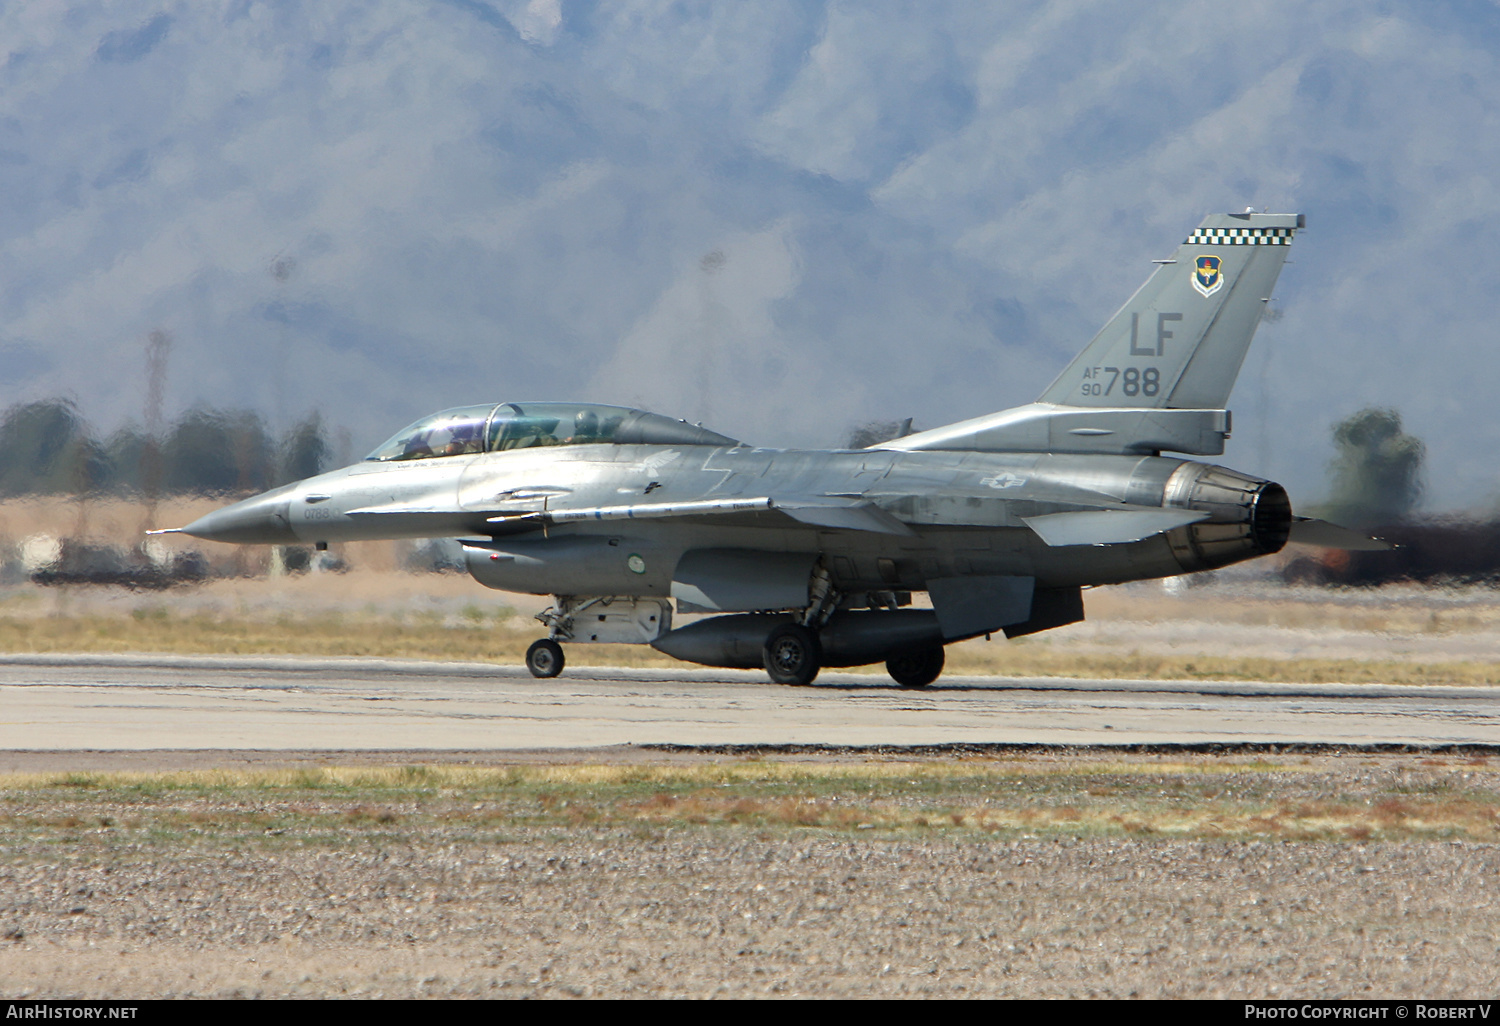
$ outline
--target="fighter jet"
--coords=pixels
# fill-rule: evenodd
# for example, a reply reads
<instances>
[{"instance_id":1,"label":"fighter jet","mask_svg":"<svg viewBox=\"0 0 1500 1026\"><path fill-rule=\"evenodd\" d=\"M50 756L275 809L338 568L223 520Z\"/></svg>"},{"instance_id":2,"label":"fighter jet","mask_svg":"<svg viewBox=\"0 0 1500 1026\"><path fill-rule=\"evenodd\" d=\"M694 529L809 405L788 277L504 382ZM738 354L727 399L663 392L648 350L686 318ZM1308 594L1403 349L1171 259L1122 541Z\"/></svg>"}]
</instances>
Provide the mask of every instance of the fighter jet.
<instances>
[{"instance_id":1,"label":"fighter jet","mask_svg":"<svg viewBox=\"0 0 1500 1026\"><path fill-rule=\"evenodd\" d=\"M1012 639L1083 620L1083 588L1208 570L1277 552L1292 538L1350 549L1380 544L1294 513L1280 484L1183 456L1218 456L1230 435L1229 394L1303 216L1248 212L1207 216L1035 402L851 451L760 448L682 421L632 408L589 403L509 402L445 410L407 426L359 463L260 494L203 517L179 531L213 541L280 545L405 538L460 538L469 574L484 587L553 597L538 618L548 631L527 652L526 665L539 678L564 670L564 644L640 643L682 660L719 667L762 668L779 684L809 685L822 668L883 663L898 685L920 689L939 678L946 644L999 632ZM673 615L715 614L673 627ZM924 592L931 608L912 604Z\"/></svg>"}]
</instances>

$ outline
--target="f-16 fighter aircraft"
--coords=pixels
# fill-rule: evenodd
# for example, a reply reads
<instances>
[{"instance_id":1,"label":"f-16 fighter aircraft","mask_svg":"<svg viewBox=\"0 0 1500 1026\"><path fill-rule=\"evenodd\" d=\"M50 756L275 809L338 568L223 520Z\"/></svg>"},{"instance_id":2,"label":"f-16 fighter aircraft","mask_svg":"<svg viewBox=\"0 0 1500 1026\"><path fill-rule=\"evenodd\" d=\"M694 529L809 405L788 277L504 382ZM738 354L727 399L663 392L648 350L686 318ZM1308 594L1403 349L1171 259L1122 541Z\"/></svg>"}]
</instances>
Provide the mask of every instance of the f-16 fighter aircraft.
<instances>
[{"instance_id":1,"label":"f-16 fighter aircraft","mask_svg":"<svg viewBox=\"0 0 1500 1026\"><path fill-rule=\"evenodd\" d=\"M924 687L940 676L948 643L1000 631L1013 638L1083 620L1082 588L1217 568L1278 551L1292 537L1349 549L1377 544L1331 525L1296 518L1280 484L1165 452L1216 457L1231 433L1227 399L1303 216L1246 212L1207 217L1036 402L856 450L770 450L639 409L585 403L519 402L448 409L410 425L355 465L284 486L211 513L180 531L222 542L279 544L432 537L460 538L471 576L489 588L553 596L540 619L549 634L531 646L525 662L536 677L553 677L564 668L564 644L641 642L682 660L719 667L764 668L776 683L808 685L821 669L883 662L901 686ZM676 614L719 614L672 629ZM919 591L930 596L931 609L911 606Z\"/></svg>"}]
</instances>

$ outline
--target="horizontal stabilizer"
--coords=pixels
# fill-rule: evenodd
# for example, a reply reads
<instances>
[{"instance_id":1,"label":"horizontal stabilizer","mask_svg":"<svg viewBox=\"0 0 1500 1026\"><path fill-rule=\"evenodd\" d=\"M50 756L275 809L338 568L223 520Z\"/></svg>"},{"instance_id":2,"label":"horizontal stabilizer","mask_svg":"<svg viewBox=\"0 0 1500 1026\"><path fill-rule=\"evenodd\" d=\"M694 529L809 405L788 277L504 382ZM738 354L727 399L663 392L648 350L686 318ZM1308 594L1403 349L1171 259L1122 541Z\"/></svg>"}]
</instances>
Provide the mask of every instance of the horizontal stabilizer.
<instances>
[{"instance_id":1,"label":"horizontal stabilizer","mask_svg":"<svg viewBox=\"0 0 1500 1026\"><path fill-rule=\"evenodd\" d=\"M1025 523L1050 547L1120 544L1133 542L1208 518L1210 513L1192 510L1134 509L1130 510L1102 510L1059 513L1023 518Z\"/></svg>"},{"instance_id":2,"label":"horizontal stabilizer","mask_svg":"<svg viewBox=\"0 0 1500 1026\"><path fill-rule=\"evenodd\" d=\"M1352 551L1388 551L1394 548L1392 544L1382 539L1372 537L1357 531L1314 518L1295 517L1291 526L1289 541L1293 543Z\"/></svg>"}]
</instances>

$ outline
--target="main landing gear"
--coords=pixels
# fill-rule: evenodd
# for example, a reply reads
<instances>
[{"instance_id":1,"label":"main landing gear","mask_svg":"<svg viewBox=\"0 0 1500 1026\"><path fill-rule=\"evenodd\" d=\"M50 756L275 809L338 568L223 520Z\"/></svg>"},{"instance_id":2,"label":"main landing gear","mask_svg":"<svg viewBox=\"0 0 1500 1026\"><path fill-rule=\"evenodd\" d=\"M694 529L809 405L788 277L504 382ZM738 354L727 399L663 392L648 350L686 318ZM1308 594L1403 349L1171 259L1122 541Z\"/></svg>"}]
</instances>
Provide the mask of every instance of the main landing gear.
<instances>
[{"instance_id":1,"label":"main landing gear","mask_svg":"<svg viewBox=\"0 0 1500 1026\"><path fill-rule=\"evenodd\" d=\"M763 649L764 666L774 683L802 686L812 683L821 668L822 651L818 637L811 629L796 623L787 623L774 628L768 636Z\"/></svg>"},{"instance_id":2,"label":"main landing gear","mask_svg":"<svg viewBox=\"0 0 1500 1026\"><path fill-rule=\"evenodd\" d=\"M793 622L773 628L765 643L763 653L765 669L775 683L801 686L811 684L821 668L823 653L818 635L808 628ZM936 681L945 666L945 651L941 644L903 650L893 654L885 662L888 673L902 688L924 688Z\"/></svg>"},{"instance_id":3,"label":"main landing gear","mask_svg":"<svg viewBox=\"0 0 1500 1026\"><path fill-rule=\"evenodd\" d=\"M886 660L886 668L891 677L903 688L920 688L928 686L938 678L945 664L945 649L940 645L897 652Z\"/></svg>"}]
</instances>

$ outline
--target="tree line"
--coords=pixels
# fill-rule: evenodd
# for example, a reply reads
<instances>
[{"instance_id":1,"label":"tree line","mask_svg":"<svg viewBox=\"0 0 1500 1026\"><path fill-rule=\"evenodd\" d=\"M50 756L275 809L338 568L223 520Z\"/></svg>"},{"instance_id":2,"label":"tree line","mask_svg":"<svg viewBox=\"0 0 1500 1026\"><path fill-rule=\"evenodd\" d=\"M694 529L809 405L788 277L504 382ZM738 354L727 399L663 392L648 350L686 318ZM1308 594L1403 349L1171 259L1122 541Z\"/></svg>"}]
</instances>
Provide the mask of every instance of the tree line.
<instances>
[{"instance_id":1,"label":"tree line","mask_svg":"<svg viewBox=\"0 0 1500 1026\"><path fill-rule=\"evenodd\" d=\"M258 491L318 474L329 466L333 455L322 418L316 412L290 428L281 438L275 438L260 414L244 409L192 408L157 437L129 425L104 438L97 435L70 400L54 398L13 405L0 418L0 497L39 494L226 494ZM1421 499L1422 442L1405 433L1396 410L1365 408L1334 426L1335 458L1331 466L1330 499L1318 512L1336 522L1358 527L1381 526L1408 519ZM851 433L849 447L872 445L910 430L909 421L865 423Z\"/></svg>"},{"instance_id":2,"label":"tree line","mask_svg":"<svg viewBox=\"0 0 1500 1026\"><path fill-rule=\"evenodd\" d=\"M1336 455L1330 466L1330 498L1317 512L1335 523L1360 529L1385 527L1410 520L1421 502L1423 488L1422 471L1426 450L1422 440L1405 432L1399 412L1388 408L1364 408L1334 425L1333 434Z\"/></svg>"},{"instance_id":3,"label":"tree line","mask_svg":"<svg viewBox=\"0 0 1500 1026\"><path fill-rule=\"evenodd\" d=\"M70 400L55 398L17 404L6 409L0 420L0 497L45 494L111 494L133 496L169 494L227 494L258 491L318 474L330 464L332 453L320 415L314 413L276 439L260 415L250 410L195 407L156 436L129 425L104 438L95 433Z\"/></svg>"}]
</instances>

